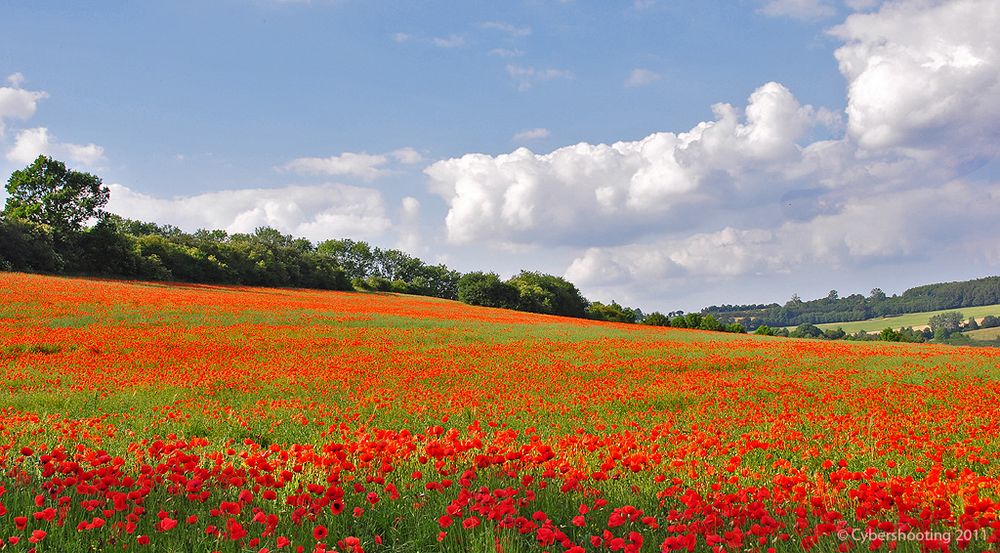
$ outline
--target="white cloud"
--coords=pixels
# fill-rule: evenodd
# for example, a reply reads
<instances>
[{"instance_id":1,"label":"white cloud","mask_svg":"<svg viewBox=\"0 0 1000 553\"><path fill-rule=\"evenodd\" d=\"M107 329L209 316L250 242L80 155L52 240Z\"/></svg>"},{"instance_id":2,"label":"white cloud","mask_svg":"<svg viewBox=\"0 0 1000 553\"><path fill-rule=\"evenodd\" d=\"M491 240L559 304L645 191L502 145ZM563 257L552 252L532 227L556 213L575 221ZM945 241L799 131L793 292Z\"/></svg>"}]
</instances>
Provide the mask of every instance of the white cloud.
<instances>
[{"instance_id":1,"label":"white cloud","mask_svg":"<svg viewBox=\"0 0 1000 553\"><path fill-rule=\"evenodd\" d=\"M531 28L526 26L520 27L501 21L491 21L482 23L482 27L485 29L497 30L515 37L523 37L531 35Z\"/></svg>"},{"instance_id":2,"label":"white cloud","mask_svg":"<svg viewBox=\"0 0 1000 553\"><path fill-rule=\"evenodd\" d=\"M495 48L489 51L490 55L505 58L511 58L524 56L525 52L519 49Z\"/></svg>"},{"instance_id":3,"label":"white cloud","mask_svg":"<svg viewBox=\"0 0 1000 553\"><path fill-rule=\"evenodd\" d=\"M419 152L410 147L406 147L384 154L375 154L347 152L337 155L326 157L305 157L293 159L278 169L309 175L352 176L369 181L394 174L394 171L387 167L391 159L404 164L412 164L422 162L423 158Z\"/></svg>"},{"instance_id":4,"label":"white cloud","mask_svg":"<svg viewBox=\"0 0 1000 553\"><path fill-rule=\"evenodd\" d=\"M503 155L470 154L437 162L426 169L431 189L447 201L446 232L451 243L489 244L497 250L546 247L579 252L565 274L597 297L648 300L672 290L756 275L806 274L841 268L848 272L907 263L932 268L951 258L988 268L1000 266L1000 244L987 233L1000 209L1000 181L960 181L968 170L1000 155L1000 32L1000 3L983 0L925 1L886 3L874 13L854 14L830 33L845 42L835 53L849 90L843 117L827 109L801 105L784 86L771 82L752 92L744 110L725 103L713 106L715 117L681 133L657 132L640 140L597 145L581 143L538 155L524 147ZM854 9L870 9L873 4L852 2ZM809 17L823 16L825 3Z\"/></svg>"},{"instance_id":5,"label":"white cloud","mask_svg":"<svg viewBox=\"0 0 1000 553\"><path fill-rule=\"evenodd\" d=\"M5 135L5 120L15 119L26 120L30 118L36 113L38 101L49 96L45 91L32 91L19 88L25 79L21 73L15 73L6 77L10 87L0 87L0 139Z\"/></svg>"},{"instance_id":6,"label":"white cloud","mask_svg":"<svg viewBox=\"0 0 1000 553\"><path fill-rule=\"evenodd\" d=\"M407 196L401 200L400 214L397 226L399 234L398 244L398 248L412 254L417 254L421 245L420 234L419 219L421 204L416 198Z\"/></svg>"},{"instance_id":7,"label":"white cloud","mask_svg":"<svg viewBox=\"0 0 1000 553\"><path fill-rule=\"evenodd\" d=\"M586 241L601 224L606 232L620 225L642 227L656 221L659 225L673 213L686 212L694 205L704 208L729 202L753 202L775 197L783 188L771 184L763 194L754 188L754 183L779 181L790 164L796 164L807 175L806 158L796 143L816 120L813 108L799 105L789 91L777 83L767 83L752 94L744 113L729 104L714 105L717 120L701 123L686 133L656 133L638 141L594 145L583 143L539 155L524 148L499 156L472 154L435 163L424 171L431 177L431 188L450 204L446 222L449 240L459 244L473 241L562 243ZM664 224L682 224L681 218Z\"/></svg>"},{"instance_id":8,"label":"white cloud","mask_svg":"<svg viewBox=\"0 0 1000 553\"><path fill-rule=\"evenodd\" d=\"M223 229L229 232L251 232L259 226L272 226L284 232L314 240L345 237L364 239L375 238L390 229L391 222L385 213L382 197L377 190L337 184L313 186L290 186L281 188L228 190L170 198L158 198L137 192L119 184L112 184L108 210L126 217L166 224L172 224L189 231L201 228Z\"/></svg>"},{"instance_id":9,"label":"white cloud","mask_svg":"<svg viewBox=\"0 0 1000 553\"><path fill-rule=\"evenodd\" d=\"M463 47L467 44L465 37L457 34L453 34L446 37L435 37L431 39L432 44L440 48L447 48L447 49Z\"/></svg>"},{"instance_id":10,"label":"white cloud","mask_svg":"<svg viewBox=\"0 0 1000 553\"><path fill-rule=\"evenodd\" d=\"M516 142L523 142L547 138L550 136L550 131L545 128L533 128L531 129L527 129L519 132L514 135L512 140Z\"/></svg>"},{"instance_id":11,"label":"white cloud","mask_svg":"<svg viewBox=\"0 0 1000 553\"><path fill-rule=\"evenodd\" d=\"M397 149L389 154L400 163L411 164L421 163L424 159L423 156L412 147L403 147L405 148Z\"/></svg>"},{"instance_id":12,"label":"white cloud","mask_svg":"<svg viewBox=\"0 0 1000 553\"><path fill-rule=\"evenodd\" d=\"M566 273L567 278L583 286L623 290L637 284L648 285L671 279L733 277L751 274L772 274L796 271L806 266L822 266L834 269L890 262L913 256L930 257L963 248L970 258L998 258L1000 246L981 236L981 229L989 227L1000 207L1000 188L953 181L941 186L852 198L835 213L821 215L806 221L788 221L775 228L724 229L717 231L623 246L590 248L572 262ZM964 237L959 242L941 239L957 235Z\"/></svg>"},{"instance_id":13,"label":"white cloud","mask_svg":"<svg viewBox=\"0 0 1000 553\"><path fill-rule=\"evenodd\" d=\"M17 135L14 144L6 154L8 160L17 164L28 164L40 155L47 155L84 165L90 167L94 167L104 159L104 148L95 144L81 145L54 141L45 127L21 130Z\"/></svg>"},{"instance_id":14,"label":"white cloud","mask_svg":"<svg viewBox=\"0 0 1000 553\"><path fill-rule=\"evenodd\" d=\"M403 43L407 42L413 38L410 34L403 32L397 32L392 35L393 41L397 43Z\"/></svg>"},{"instance_id":15,"label":"white cloud","mask_svg":"<svg viewBox=\"0 0 1000 553\"><path fill-rule=\"evenodd\" d=\"M550 68L545 69L541 69L531 66L524 66L513 64L507 64L505 68L508 74L518 85L518 90L523 91L528 90L537 83L557 79L571 79L575 77L572 72L566 70Z\"/></svg>"},{"instance_id":16,"label":"white cloud","mask_svg":"<svg viewBox=\"0 0 1000 553\"><path fill-rule=\"evenodd\" d=\"M828 0L769 0L760 8L759 12L769 17L787 17L807 21L825 19L837 14L835 7Z\"/></svg>"},{"instance_id":17,"label":"white cloud","mask_svg":"<svg viewBox=\"0 0 1000 553\"><path fill-rule=\"evenodd\" d=\"M7 77L7 81L13 88L18 88L22 85L25 80L25 78L23 74L19 72L15 72Z\"/></svg>"},{"instance_id":18,"label":"white cloud","mask_svg":"<svg viewBox=\"0 0 1000 553\"><path fill-rule=\"evenodd\" d=\"M844 0L847 7L853 10L858 11L863 11L872 9L880 5L881 0Z\"/></svg>"},{"instance_id":19,"label":"white cloud","mask_svg":"<svg viewBox=\"0 0 1000 553\"><path fill-rule=\"evenodd\" d=\"M959 0L945 3L913 2L889 3L876 13L852 15L831 33L846 42L835 54L849 85L847 114L849 135L863 148L876 150L900 148L910 155L929 155L942 150L951 161L962 161L979 156L996 156L1000 145L1000 32L1000 4L993 0Z\"/></svg>"},{"instance_id":20,"label":"white cloud","mask_svg":"<svg viewBox=\"0 0 1000 553\"><path fill-rule=\"evenodd\" d=\"M632 88L645 86L663 78L660 74L650 70L642 68L636 68L631 71L625 82L625 86Z\"/></svg>"}]
</instances>

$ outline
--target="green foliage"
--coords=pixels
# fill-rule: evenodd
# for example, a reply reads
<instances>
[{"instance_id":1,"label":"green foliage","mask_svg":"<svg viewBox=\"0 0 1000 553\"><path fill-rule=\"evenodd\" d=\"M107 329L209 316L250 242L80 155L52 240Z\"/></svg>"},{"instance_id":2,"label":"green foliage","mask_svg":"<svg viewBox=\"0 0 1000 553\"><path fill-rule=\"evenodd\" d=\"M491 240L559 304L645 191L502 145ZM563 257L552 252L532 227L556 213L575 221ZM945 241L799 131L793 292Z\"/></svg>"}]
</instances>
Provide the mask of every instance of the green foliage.
<instances>
[{"instance_id":1,"label":"green foliage","mask_svg":"<svg viewBox=\"0 0 1000 553\"><path fill-rule=\"evenodd\" d=\"M719 331L723 329L723 327L713 315L707 315L701 318L698 328L702 330Z\"/></svg>"},{"instance_id":2,"label":"green foliage","mask_svg":"<svg viewBox=\"0 0 1000 553\"><path fill-rule=\"evenodd\" d=\"M795 338L816 338L820 337L824 334L821 329L814 325L809 323L804 323L797 326L793 331L789 333L789 336Z\"/></svg>"},{"instance_id":3,"label":"green foliage","mask_svg":"<svg viewBox=\"0 0 1000 553\"><path fill-rule=\"evenodd\" d=\"M929 325L931 330L934 334L935 339L940 340L947 339L953 333L959 330L964 316L960 312L954 311L932 316L929 320Z\"/></svg>"},{"instance_id":4,"label":"green foliage","mask_svg":"<svg viewBox=\"0 0 1000 553\"><path fill-rule=\"evenodd\" d=\"M690 313L683 316L684 323L686 328L690 328L695 329L700 328L702 321L702 316L697 313Z\"/></svg>"},{"instance_id":5,"label":"green foliage","mask_svg":"<svg viewBox=\"0 0 1000 553\"><path fill-rule=\"evenodd\" d=\"M879 288L872 289L867 298L858 293L843 297L833 289L823 298L804 302L796 295L782 306L778 304L734 305L711 306L703 310L702 314L713 314L722 322L744 321L752 329L762 324L772 326L793 326L805 323L815 324L858 321L886 316L998 304L1000 300L1000 277L989 277L969 281L933 284L908 289L900 295L888 296Z\"/></svg>"},{"instance_id":6,"label":"green foliage","mask_svg":"<svg viewBox=\"0 0 1000 553\"><path fill-rule=\"evenodd\" d=\"M841 339L845 337L846 333L843 329L838 327L837 329L831 329L823 331L823 338L829 340L836 340Z\"/></svg>"},{"instance_id":7,"label":"green foliage","mask_svg":"<svg viewBox=\"0 0 1000 553\"><path fill-rule=\"evenodd\" d=\"M983 318L980 324L980 328L992 328L1000 326L1000 317L992 315L988 315Z\"/></svg>"},{"instance_id":8,"label":"green foliage","mask_svg":"<svg viewBox=\"0 0 1000 553\"><path fill-rule=\"evenodd\" d=\"M637 310L619 305L617 302L612 301L610 304L604 304L600 302L593 302L587 307L586 311L589 318L613 322L630 323L634 323L639 322L639 313Z\"/></svg>"},{"instance_id":9,"label":"green foliage","mask_svg":"<svg viewBox=\"0 0 1000 553\"><path fill-rule=\"evenodd\" d=\"M510 309L516 307L519 296L518 290L512 285L502 281L496 273L471 272L464 275L459 279L457 296L460 301L472 305Z\"/></svg>"},{"instance_id":10,"label":"green foliage","mask_svg":"<svg viewBox=\"0 0 1000 553\"><path fill-rule=\"evenodd\" d=\"M970 317L967 324L965 325L964 329L967 330L978 330L980 327L975 318L976 317Z\"/></svg>"},{"instance_id":11,"label":"green foliage","mask_svg":"<svg viewBox=\"0 0 1000 553\"><path fill-rule=\"evenodd\" d=\"M346 239L323 241L316 246L316 254L327 259L343 269L348 279L358 283L357 289L371 290L373 285L382 290L452 299L458 299L458 285L461 274L443 265L427 265L422 261L401 251L392 249L385 250L371 246L365 242ZM381 280L398 283L387 287Z\"/></svg>"},{"instance_id":12,"label":"green foliage","mask_svg":"<svg viewBox=\"0 0 1000 553\"><path fill-rule=\"evenodd\" d=\"M884 341L897 342L902 341L902 337L900 333L895 330L891 328L884 328L880 333L880 339Z\"/></svg>"},{"instance_id":13,"label":"green foliage","mask_svg":"<svg viewBox=\"0 0 1000 553\"><path fill-rule=\"evenodd\" d=\"M24 220L12 220L0 219L0 270L8 270L38 272L61 272L64 267L64 261L55 248L51 227L37 224Z\"/></svg>"},{"instance_id":14,"label":"green foliage","mask_svg":"<svg viewBox=\"0 0 1000 553\"><path fill-rule=\"evenodd\" d=\"M662 326L667 327L671 326L671 321L668 316L656 311L644 316L640 322L642 324L654 326Z\"/></svg>"},{"instance_id":15,"label":"green foliage","mask_svg":"<svg viewBox=\"0 0 1000 553\"><path fill-rule=\"evenodd\" d=\"M8 196L3 213L7 219L22 220L49 227L57 238L81 231L86 222L100 216L109 198L109 191L97 176L87 173L70 170L61 161L42 155L26 168L13 172L6 186Z\"/></svg>"},{"instance_id":16,"label":"green foliage","mask_svg":"<svg viewBox=\"0 0 1000 553\"><path fill-rule=\"evenodd\" d=\"M773 329L766 325L761 325L755 329L754 334L757 335L763 335L772 336L775 334Z\"/></svg>"},{"instance_id":17,"label":"green foliage","mask_svg":"<svg viewBox=\"0 0 1000 553\"><path fill-rule=\"evenodd\" d=\"M582 318L586 317L589 302L585 299L575 285L562 278L537 272L523 271L508 281L519 292L518 309L525 311Z\"/></svg>"}]
</instances>

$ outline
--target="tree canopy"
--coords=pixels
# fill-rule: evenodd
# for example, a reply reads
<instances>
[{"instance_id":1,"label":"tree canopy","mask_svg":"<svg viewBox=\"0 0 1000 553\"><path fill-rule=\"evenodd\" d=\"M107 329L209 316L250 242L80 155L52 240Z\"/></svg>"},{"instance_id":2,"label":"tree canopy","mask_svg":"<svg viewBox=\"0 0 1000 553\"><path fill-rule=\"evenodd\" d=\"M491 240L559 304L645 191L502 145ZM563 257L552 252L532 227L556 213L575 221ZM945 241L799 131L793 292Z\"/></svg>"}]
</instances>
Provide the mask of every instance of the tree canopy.
<instances>
[{"instance_id":1,"label":"tree canopy","mask_svg":"<svg viewBox=\"0 0 1000 553\"><path fill-rule=\"evenodd\" d=\"M100 178L92 174L67 169L64 163L42 154L28 167L13 172L5 188L9 196L5 203L4 214L8 219L21 220L49 227L58 235L65 235L82 230L85 223L100 216L110 196L108 188L104 187Z\"/></svg>"}]
</instances>

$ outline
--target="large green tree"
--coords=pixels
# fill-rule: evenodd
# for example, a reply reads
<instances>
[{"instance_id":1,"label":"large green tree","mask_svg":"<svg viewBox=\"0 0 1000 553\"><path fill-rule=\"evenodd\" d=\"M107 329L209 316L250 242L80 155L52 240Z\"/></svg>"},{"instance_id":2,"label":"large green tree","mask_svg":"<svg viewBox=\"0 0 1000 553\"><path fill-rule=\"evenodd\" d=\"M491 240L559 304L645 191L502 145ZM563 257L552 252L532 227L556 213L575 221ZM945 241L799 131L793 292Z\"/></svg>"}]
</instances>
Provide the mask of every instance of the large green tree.
<instances>
[{"instance_id":1,"label":"large green tree","mask_svg":"<svg viewBox=\"0 0 1000 553\"><path fill-rule=\"evenodd\" d=\"M68 169L64 163L42 154L29 167L13 172L5 188L9 195L3 213L6 218L25 221L50 227L56 235L66 235L81 231L87 222L100 216L110 196L108 188L104 187L100 178L92 174Z\"/></svg>"}]
</instances>

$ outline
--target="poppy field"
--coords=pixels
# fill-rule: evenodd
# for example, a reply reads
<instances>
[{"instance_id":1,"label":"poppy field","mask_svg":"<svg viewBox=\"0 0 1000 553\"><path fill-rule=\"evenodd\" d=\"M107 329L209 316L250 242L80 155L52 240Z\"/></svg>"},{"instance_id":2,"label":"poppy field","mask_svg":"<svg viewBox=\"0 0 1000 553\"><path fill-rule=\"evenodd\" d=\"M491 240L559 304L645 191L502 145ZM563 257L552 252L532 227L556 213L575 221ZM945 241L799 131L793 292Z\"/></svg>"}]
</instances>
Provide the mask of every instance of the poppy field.
<instances>
[{"instance_id":1,"label":"poppy field","mask_svg":"<svg viewBox=\"0 0 1000 553\"><path fill-rule=\"evenodd\" d=\"M909 344L823 342L602 323L475 307L437 299L395 295L92 280L0 273L0 551L336 552L833 551L984 551L1000 539L1000 354L997 350Z\"/></svg>"}]
</instances>

